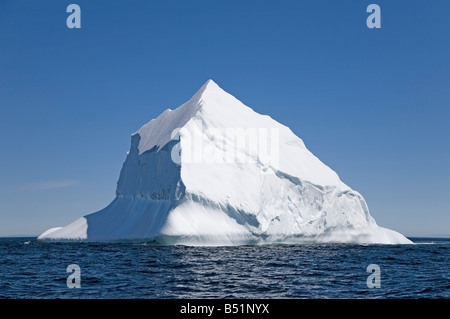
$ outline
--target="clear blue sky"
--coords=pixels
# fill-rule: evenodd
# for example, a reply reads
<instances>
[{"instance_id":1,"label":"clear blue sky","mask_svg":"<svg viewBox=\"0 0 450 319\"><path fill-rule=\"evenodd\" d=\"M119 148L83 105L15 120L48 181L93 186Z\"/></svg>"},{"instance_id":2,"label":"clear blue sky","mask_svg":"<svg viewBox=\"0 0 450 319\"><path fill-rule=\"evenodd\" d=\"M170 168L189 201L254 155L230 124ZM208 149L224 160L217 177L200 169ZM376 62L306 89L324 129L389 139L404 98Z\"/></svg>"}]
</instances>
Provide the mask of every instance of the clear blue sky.
<instances>
[{"instance_id":1,"label":"clear blue sky","mask_svg":"<svg viewBox=\"0 0 450 319\"><path fill-rule=\"evenodd\" d=\"M343 181L364 195L377 224L397 230L409 236L450 235L450 18L450 1L315 1L244 1L185 1L0 0L0 236L21 235L36 235L50 227L65 225L81 216L102 209L114 198L115 187L133 132L167 108L174 108L187 101L209 77L259 113L268 114L294 131L314 154L338 173ZM368 29L366 8L372 2L381 6L382 29ZM81 6L81 29L68 29L66 8L71 2Z\"/></svg>"}]
</instances>

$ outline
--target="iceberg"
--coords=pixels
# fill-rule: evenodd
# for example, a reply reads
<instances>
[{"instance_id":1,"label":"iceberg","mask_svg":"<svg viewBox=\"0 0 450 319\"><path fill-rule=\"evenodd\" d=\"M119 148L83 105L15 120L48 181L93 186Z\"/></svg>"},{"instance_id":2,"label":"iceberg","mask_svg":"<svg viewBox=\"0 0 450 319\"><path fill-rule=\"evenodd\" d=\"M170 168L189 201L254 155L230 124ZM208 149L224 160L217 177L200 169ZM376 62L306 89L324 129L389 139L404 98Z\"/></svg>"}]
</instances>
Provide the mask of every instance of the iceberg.
<instances>
[{"instance_id":1,"label":"iceberg","mask_svg":"<svg viewBox=\"0 0 450 319\"><path fill-rule=\"evenodd\" d=\"M115 199L104 209L80 218L65 227L55 227L44 232L37 238L43 240L76 240L99 241L126 240L154 240L162 244L207 245L233 245L287 243L352 243L407 244L412 242L398 232L378 226L370 214L363 196L342 182L337 174L309 151L302 140L288 128L266 115L259 114L222 89L213 80L208 80L191 99L174 110L168 109L142 127L131 136L131 145L118 180Z\"/></svg>"}]
</instances>

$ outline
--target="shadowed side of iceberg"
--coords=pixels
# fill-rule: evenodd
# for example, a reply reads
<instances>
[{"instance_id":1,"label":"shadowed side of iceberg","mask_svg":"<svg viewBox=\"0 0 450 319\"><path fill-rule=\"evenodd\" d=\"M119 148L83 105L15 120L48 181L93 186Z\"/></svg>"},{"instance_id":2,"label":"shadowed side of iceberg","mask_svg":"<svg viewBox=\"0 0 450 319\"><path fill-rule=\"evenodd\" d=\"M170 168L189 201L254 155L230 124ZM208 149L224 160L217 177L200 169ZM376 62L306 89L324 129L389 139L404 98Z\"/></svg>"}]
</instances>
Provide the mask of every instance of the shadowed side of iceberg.
<instances>
[{"instance_id":1,"label":"shadowed side of iceberg","mask_svg":"<svg viewBox=\"0 0 450 319\"><path fill-rule=\"evenodd\" d=\"M64 240L80 240L97 241L131 239L148 239L156 236L165 222L169 212L184 195L185 187L180 178L180 166L171 160L171 152L173 145L178 141L172 141L161 148L155 147L140 154L138 147L141 137L137 134L133 134L131 141L131 147L121 171L116 192L116 198L105 208L99 211L85 216L64 227L53 228L40 235L37 239Z\"/></svg>"},{"instance_id":2,"label":"shadowed side of iceberg","mask_svg":"<svg viewBox=\"0 0 450 319\"><path fill-rule=\"evenodd\" d=\"M38 237L38 239L49 240L77 240L100 241L127 239L146 239L155 237L159 232L167 217L168 213L172 207L172 201L143 199L137 198L117 197L114 201L104 209L92 214L87 215L64 227L58 228L53 231L44 233Z\"/></svg>"}]
</instances>

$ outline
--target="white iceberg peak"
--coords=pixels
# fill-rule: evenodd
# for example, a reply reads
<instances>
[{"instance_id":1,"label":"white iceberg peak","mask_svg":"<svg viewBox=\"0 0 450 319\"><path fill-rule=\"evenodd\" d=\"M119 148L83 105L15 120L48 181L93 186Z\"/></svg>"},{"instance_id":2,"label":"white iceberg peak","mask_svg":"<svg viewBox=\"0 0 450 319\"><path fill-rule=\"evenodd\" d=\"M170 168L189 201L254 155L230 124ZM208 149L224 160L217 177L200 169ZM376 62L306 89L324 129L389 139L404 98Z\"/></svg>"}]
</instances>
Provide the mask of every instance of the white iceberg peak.
<instances>
[{"instance_id":1,"label":"white iceberg peak","mask_svg":"<svg viewBox=\"0 0 450 319\"><path fill-rule=\"evenodd\" d=\"M202 86L198 91L194 94L193 99L196 98L200 99L203 95L220 94L229 94L226 92L221 88L212 79L208 79Z\"/></svg>"},{"instance_id":2,"label":"white iceberg peak","mask_svg":"<svg viewBox=\"0 0 450 319\"><path fill-rule=\"evenodd\" d=\"M168 109L155 119L152 120L139 129L135 134L139 135L141 139L139 145L139 152L141 154L155 147L161 148L172 140L172 135L175 130L184 127L186 123L196 115L201 108L208 108L208 113L217 116L221 116L227 114L226 118L235 118L242 112L246 112L245 108L251 110L234 97L221 88L210 78L187 102L174 110ZM233 121L230 121L229 126L233 126Z\"/></svg>"}]
</instances>

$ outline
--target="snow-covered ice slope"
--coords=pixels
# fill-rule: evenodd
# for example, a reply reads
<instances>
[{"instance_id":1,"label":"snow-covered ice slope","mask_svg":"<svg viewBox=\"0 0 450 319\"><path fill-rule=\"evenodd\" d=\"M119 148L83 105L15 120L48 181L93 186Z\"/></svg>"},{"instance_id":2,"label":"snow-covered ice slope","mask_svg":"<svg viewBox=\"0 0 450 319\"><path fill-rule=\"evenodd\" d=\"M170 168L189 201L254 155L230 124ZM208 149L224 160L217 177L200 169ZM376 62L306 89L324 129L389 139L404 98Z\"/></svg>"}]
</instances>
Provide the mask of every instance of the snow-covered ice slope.
<instances>
[{"instance_id":1,"label":"snow-covered ice slope","mask_svg":"<svg viewBox=\"0 0 450 319\"><path fill-rule=\"evenodd\" d=\"M399 233L378 226L370 214L364 198L341 181L336 173L324 164L307 149L302 141L287 127L264 115L260 115L223 90L209 79L190 100L174 110L167 109L157 118L152 120L132 135L131 147L121 172L114 201L103 210L83 217L62 228L53 228L40 235L38 239L73 240L94 240L151 239L167 244L210 245L224 245L276 243L335 242L400 244L412 243Z\"/></svg>"}]
</instances>

